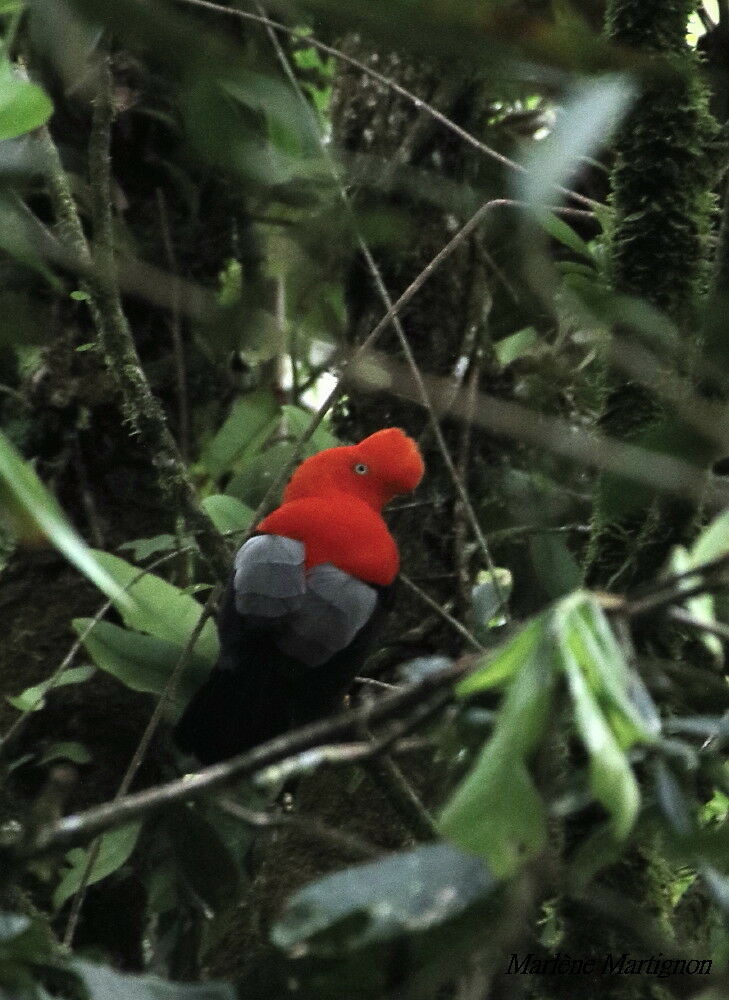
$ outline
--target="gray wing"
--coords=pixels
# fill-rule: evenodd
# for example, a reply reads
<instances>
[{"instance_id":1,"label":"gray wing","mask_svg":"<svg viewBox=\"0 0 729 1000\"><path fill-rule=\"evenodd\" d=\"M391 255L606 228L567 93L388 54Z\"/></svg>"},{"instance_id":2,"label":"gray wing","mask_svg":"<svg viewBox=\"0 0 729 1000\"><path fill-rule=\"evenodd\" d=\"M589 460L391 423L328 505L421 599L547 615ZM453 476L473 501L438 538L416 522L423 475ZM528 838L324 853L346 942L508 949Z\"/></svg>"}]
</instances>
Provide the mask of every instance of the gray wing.
<instances>
[{"instance_id":1,"label":"gray wing","mask_svg":"<svg viewBox=\"0 0 729 1000\"><path fill-rule=\"evenodd\" d=\"M276 534L251 537L236 554L234 577L235 607L239 614L255 621L274 627L274 641L280 650L308 666L318 666L346 647L369 619L376 605L377 593L375 589L330 564L318 565L306 573L304 544Z\"/></svg>"},{"instance_id":2,"label":"gray wing","mask_svg":"<svg viewBox=\"0 0 729 1000\"><path fill-rule=\"evenodd\" d=\"M285 618L300 605L306 590L305 563L305 548L303 543L279 535L261 535L250 538L237 552L234 565L234 577L235 607L240 615L273 620Z\"/></svg>"},{"instance_id":3,"label":"gray wing","mask_svg":"<svg viewBox=\"0 0 729 1000\"><path fill-rule=\"evenodd\" d=\"M299 607L291 614L286 631L276 641L280 649L310 666L318 666L346 647L371 617L377 601L377 592L370 586L330 564L323 564L315 567L306 574L306 591Z\"/></svg>"}]
</instances>

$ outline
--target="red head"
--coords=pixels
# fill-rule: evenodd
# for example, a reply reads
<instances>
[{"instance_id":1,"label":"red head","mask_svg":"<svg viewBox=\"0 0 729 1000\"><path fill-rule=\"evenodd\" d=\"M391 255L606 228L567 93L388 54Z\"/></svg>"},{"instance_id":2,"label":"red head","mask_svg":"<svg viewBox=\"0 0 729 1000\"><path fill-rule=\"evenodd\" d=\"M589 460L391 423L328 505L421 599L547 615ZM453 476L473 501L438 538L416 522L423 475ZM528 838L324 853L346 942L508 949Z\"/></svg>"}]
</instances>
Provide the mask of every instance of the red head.
<instances>
[{"instance_id":1,"label":"red head","mask_svg":"<svg viewBox=\"0 0 729 1000\"><path fill-rule=\"evenodd\" d=\"M305 460L294 473L284 493L283 502L309 497L324 497L333 493L346 493L359 499L378 512L395 496L412 491L419 483L424 473L424 465L417 444L399 428L387 428L371 435L356 445L327 449Z\"/></svg>"}]
</instances>

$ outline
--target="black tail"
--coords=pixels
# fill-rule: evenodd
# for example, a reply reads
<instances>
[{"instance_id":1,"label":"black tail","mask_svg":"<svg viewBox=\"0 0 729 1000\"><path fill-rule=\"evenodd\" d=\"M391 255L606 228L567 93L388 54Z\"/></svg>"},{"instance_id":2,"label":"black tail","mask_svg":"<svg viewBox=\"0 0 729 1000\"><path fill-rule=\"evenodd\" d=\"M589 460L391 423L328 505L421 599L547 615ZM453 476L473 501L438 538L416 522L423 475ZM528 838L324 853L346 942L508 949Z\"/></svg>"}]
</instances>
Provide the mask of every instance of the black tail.
<instances>
[{"instance_id":1,"label":"black tail","mask_svg":"<svg viewBox=\"0 0 729 1000\"><path fill-rule=\"evenodd\" d=\"M261 671L250 672L246 675L239 671L216 666L206 681L190 701L174 731L175 740L182 751L195 754L202 764L211 764L238 754L288 729L288 710L279 685L271 683L271 675Z\"/></svg>"}]
</instances>

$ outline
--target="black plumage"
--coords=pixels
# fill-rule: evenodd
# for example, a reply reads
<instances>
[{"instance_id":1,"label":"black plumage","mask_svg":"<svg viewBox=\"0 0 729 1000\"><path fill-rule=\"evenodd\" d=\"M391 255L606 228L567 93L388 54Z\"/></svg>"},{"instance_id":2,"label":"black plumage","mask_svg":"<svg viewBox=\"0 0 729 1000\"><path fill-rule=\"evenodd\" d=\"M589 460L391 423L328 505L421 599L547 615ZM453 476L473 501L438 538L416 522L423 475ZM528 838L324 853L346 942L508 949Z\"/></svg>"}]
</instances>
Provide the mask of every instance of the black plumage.
<instances>
[{"instance_id":1,"label":"black plumage","mask_svg":"<svg viewBox=\"0 0 729 1000\"><path fill-rule=\"evenodd\" d=\"M262 546L260 537L247 542L256 559L241 562L240 551L224 596L218 618L220 657L206 681L192 698L175 729L175 739L180 749L194 754L205 765L231 757L295 727L320 718L337 710L356 673L360 670L392 601L394 586L366 585L327 565L304 571L304 546L285 539L291 548L300 545L300 557L282 560L274 548L278 536L262 536L271 541ZM308 613L312 631L319 629L333 648L340 634L335 623L322 630L323 612L315 605L309 606L313 582L330 597L335 616L352 617L352 596L360 589L367 608L367 618L352 639L317 663L313 654L296 657L297 629L306 631ZM275 569L266 574L265 559ZM256 610L240 612L240 607Z\"/></svg>"}]
</instances>

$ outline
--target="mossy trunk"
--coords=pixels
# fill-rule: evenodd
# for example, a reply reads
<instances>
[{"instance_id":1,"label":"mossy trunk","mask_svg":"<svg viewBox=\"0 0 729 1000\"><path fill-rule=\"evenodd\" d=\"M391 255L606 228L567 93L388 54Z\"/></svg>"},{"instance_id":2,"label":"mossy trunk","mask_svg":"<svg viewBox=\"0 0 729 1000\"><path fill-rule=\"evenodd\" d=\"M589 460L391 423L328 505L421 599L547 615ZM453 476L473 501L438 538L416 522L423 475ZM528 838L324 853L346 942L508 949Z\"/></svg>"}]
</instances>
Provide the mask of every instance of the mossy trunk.
<instances>
[{"instance_id":1,"label":"mossy trunk","mask_svg":"<svg viewBox=\"0 0 729 1000\"><path fill-rule=\"evenodd\" d=\"M610 0L606 12L606 31L614 43L660 55L674 72L650 79L617 136L612 177L612 202L615 216L608 247L612 283L618 292L634 296L662 311L677 326L684 343L682 375L692 380L692 364L702 346L696 321L700 297L707 287L712 164L710 145L715 132L697 59L686 46L687 20L695 4L688 0ZM623 591L654 577L666 561L672 546L687 540L698 516L694 505L637 488L604 473L597 481L593 527L585 573L590 586ZM598 903L602 896L631 910L642 927L657 929L680 950L681 944L699 942L708 955L705 907L688 919L676 911L671 898L677 876L662 856L661 847L648 838L632 848L619 863L601 874L595 887L596 907L573 901L564 905L565 949L636 950L635 931L610 919L609 906L601 914ZM675 417L668 406L642 385L611 368L605 376L601 431L613 437L708 466L709 449ZM669 656L679 640L675 633L648 621L635 636L639 652L658 643ZM646 979L622 985L622 992L594 993L636 1000L665 998L664 986ZM631 337L630 329L620 329L619 336ZM586 831L572 831L582 839Z\"/></svg>"},{"instance_id":2,"label":"mossy trunk","mask_svg":"<svg viewBox=\"0 0 729 1000\"><path fill-rule=\"evenodd\" d=\"M617 137L612 181L614 220L609 246L611 277L616 290L642 299L664 312L678 327L684 339L688 373L699 346L695 328L697 298L707 280L707 249L712 198L709 187L713 168L709 148L716 127L707 110L707 93L699 73L698 61L687 48L685 37L688 17L695 4L689 0L612 0L606 10L607 35L618 44L661 55L673 72L658 74L645 88ZM683 540L696 512L689 504L626 487L613 476L604 475L598 480L594 526L585 574L590 585L623 590L655 575L673 545ZM697 447L702 457L707 457L702 443L678 423L651 391L613 371L606 376L601 431L619 439L674 453L695 461Z\"/></svg>"}]
</instances>

